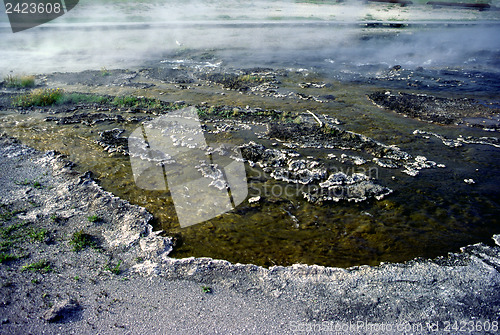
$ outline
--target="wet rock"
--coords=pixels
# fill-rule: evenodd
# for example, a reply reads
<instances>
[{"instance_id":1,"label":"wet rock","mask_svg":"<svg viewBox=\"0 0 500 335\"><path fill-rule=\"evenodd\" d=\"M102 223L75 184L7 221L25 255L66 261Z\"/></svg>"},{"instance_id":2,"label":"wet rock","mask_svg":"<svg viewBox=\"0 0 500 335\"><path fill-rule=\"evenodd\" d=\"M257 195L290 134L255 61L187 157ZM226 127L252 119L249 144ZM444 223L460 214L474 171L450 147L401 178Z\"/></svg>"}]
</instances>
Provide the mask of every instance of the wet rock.
<instances>
[{"instance_id":1,"label":"wet rock","mask_svg":"<svg viewBox=\"0 0 500 335\"><path fill-rule=\"evenodd\" d=\"M326 101L332 101L336 100L336 97L333 95L329 94L327 95L323 95L319 97L322 101L328 100Z\"/></svg>"},{"instance_id":2,"label":"wet rock","mask_svg":"<svg viewBox=\"0 0 500 335\"><path fill-rule=\"evenodd\" d=\"M294 159L298 153L289 150L267 149L263 145L251 142L240 147L243 158L251 162L250 165L258 165L271 175L274 179L292 183L309 184L315 181L319 181L326 178L326 168L321 164L315 161L300 159Z\"/></svg>"},{"instance_id":3,"label":"wet rock","mask_svg":"<svg viewBox=\"0 0 500 335\"><path fill-rule=\"evenodd\" d=\"M128 156L128 139L120 136L125 130L117 128L112 129L104 131L99 133L100 139L95 141L95 142L103 147L106 152L112 153L117 152Z\"/></svg>"},{"instance_id":4,"label":"wet rock","mask_svg":"<svg viewBox=\"0 0 500 335\"><path fill-rule=\"evenodd\" d=\"M50 322L60 322L71 318L80 311L80 307L76 301L72 299L65 299L54 304L50 309L43 313L42 317L45 321Z\"/></svg>"},{"instance_id":5,"label":"wet rock","mask_svg":"<svg viewBox=\"0 0 500 335\"><path fill-rule=\"evenodd\" d=\"M338 172L329 176L327 180L319 184L320 188L313 190L309 190L303 193L304 198L313 203L320 203L326 201L333 201L338 202L342 200L357 202L365 201L370 198L374 198L380 200L387 195L393 192L391 189L376 184L366 175L359 173L354 173L351 177L342 172Z\"/></svg>"},{"instance_id":6,"label":"wet rock","mask_svg":"<svg viewBox=\"0 0 500 335\"><path fill-rule=\"evenodd\" d=\"M254 196L256 197L252 197L248 199L248 201L250 204L260 202L261 198L260 196Z\"/></svg>"},{"instance_id":7,"label":"wet rock","mask_svg":"<svg viewBox=\"0 0 500 335\"><path fill-rule=\"evenodd\" d=\"M423 137L430 138L431 135L441 140L443 144L449 147L460 147L464 144L474 144L489 145L495 147L500 148L500 139L496 137L476 137L470 136L464 137L461 135L455 140L447 138L439 134L434 133L420 130L416 129L412 134L418 135L422 135Z\"/></svg>"},{"instance_id":8,"label":"wet rock","mask_svg":"<svg viewBox=\"0 0 500 335\"><path fill-rule=\"evenodd\" d=\"M92 70L84 71L76 73L55 73L46 77L51 80L68 84L73 84L76 82L89 86L123 86L130 83L137 75L136 71L122 70L118 69L114 70L108 70L104 68L100 71Z\"/></svg>"},{"instance_id":9,"label":"wet rock","mask_svg":"<svg viewBox=\"0 0 500 335\"><path fill-rule=\"evenodd\" d=\"M426 157L422 156L417 156L413 162L409 162L405 164L404 163L404 168L403 172L411 176L415 176L418 175L420 170L430 168L437 167L437 163L433 161L428 160Z\"/></svg>"},{"instance_id":10,"label":"wet rock","mask_svg":"<svg viewBox=\"0 0 500 335\"><path fill-rule=\"evenodd\" d=\"M341 163L350 162L355 165L362 165L366 163L366 160L359 156L355 156L351 155L341 154L340 159L340 161Z\"/></svg>"},{"instance_id":11,"label":"wet rock","mask_svg":"<svg viewBox=\"0 0 500 335\"><path fill-rule=\"evenodd\" d=\"M500 118L499 120L500 109L487 107L475 99L463 98L446 98L438 97L422 94L412 94L399 92L394 94L389 91L379 91L368 95L368 98L379 107L391 110L403 115L429 122L444 124L464 124L475 127L500 129ZM471 122L472 118L481 118L482 122Z\"/></svg>"},{"instance_id":12,"label":"wet rock","mask_svg":"<svg viewBox=\"0 0 500 335\"><path fill-rule=\"evenodd\" d=\"M240 80L238 75L229 73L212 73L214 74L209 74L204 78L212 82L220 84L225 88L238 91L246 91L250 89L247 83Z\"/></svg>"},{"instance_id":13,"label":"wet rock","mask_svg":"<svg viewBox=\"0 0 500 335\"><path fill-rule=\"evenodd\" d=\"M431 136L437 137L439 139L443 142L443 144L449 147L459 147L463 144L459 141L451 139L449 139L441 135L435 133L419 130L418 129L413 132L414 135L423 135L423 136L428 138Z\"/></svg>"},{"instance_id":14,"label":"wet rock","mask_svg":"<svg viewBox=\"0 0 500 335\"><path fill-rule=\"evenodd\" d=\"M302 88L323 88L327 86L325 83L318 83L307 82L303 83L299 83L299 86Z\"/></svg>"},{"instance_id":15,"label":"wet rock","mask_svg":"<svg viewBox=\"0 0 500 335\"><path fill-rule=\"evenodd\" d=\"M103 113L80 113L69 116L65 117L49 117L45 118L45 121L50 122L54 122L61 125L72 124L78 124L78 123L90 126L97 124L95 123L108 122L125 122L124 118L120 115L111 115Z\"/></svg>"},{"instance_id":16,"label":"wet rock","mask_svg":"<svg viewBox=\"0 0 500 335\"><path fill-rule=\"evenodd\" d=\"M293 144L293 147L326 148L359 151L373 156L373 161L381 167L390 168L396 168L405 167L405 172L413 176L417 175L419 170L426 168L431 168L436 166L436 162L428 161L425 163L421 159L417 160L408 153L395 146L389 146L379 142L360 134L344 130L336 125L329 123L322 127L317 124L303 123L299 124L291 123L284 124L280 123L274 123L269 126L268 136L282 140ZM362 164L365 159L360 157L347 155L343 154L339 159L345 161L350 160L355 164Z\"/></svg>"},{"instance_id":17,"label":"wet rock","mask_svg":"<svg viewBox=\"0 0 500 335\"><path fill-rule=\"evenodd\" d=\"M161 80L162 82L176 84L189 84L194 83L194 79L190 77L190 73L183 69L177 69L162 67L159 67L151 69L145 69L140 72L148 78Z\"/></svg>"},{"instance_id":18,"label":"wet rock","mask_svg":"<svg viewBox=\"0 0 500 335\"><path fill-rule=\"evenodd\" d=\"M478 138L470 136L464 137L460 135L457 139L457 141L468 144L476 144L489 145L498 148L500 148L500 139L496 137L480 137Z\"/></svg>"},{"instance_id":19,"label":"wet rock","mask_svg":"<svg viewBox=\"0 0 500 335\"><path fill-rule=\"evenodd\" d=\"M379 158L375 157L374 159L373 157L373 162L382 167L387 168L395 169L400 167L401 165L399 164L395 161L391 159L385 158Z\"/></svg>"}]
</instances>

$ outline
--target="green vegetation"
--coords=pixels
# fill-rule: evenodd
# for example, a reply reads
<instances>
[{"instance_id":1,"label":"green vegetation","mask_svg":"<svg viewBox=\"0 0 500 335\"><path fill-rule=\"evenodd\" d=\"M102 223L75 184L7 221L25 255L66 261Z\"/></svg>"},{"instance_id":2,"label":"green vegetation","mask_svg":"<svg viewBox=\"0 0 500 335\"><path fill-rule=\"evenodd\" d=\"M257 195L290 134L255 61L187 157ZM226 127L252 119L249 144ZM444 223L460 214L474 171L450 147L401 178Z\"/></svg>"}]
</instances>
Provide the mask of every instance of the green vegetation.
<instances>
[{"instance_id":1,"label":"green vegetation","mask_svg":"<svg viewBox=\"0 0 500 335\"><path fill-rule=\"evenodd\" d=\"M324 125L322 128L323 133L336 136L340 134L341 132L341 130L337 128L329 126L330 125Z\"/></svg>"},{"instance_id":2,"label":"green vegetation","mask_svg":"<svg viewBox=\"0 0 500 335\"><path fill-rule=\"evenodd\" d=\"M372 15L368 13L369 14L366 14L363 20L370 21L376 20L374 19L376 18Z\"/></svg>"},{"instance_id":3,"label":"green vegetation","mask_svg":"<svg viewBox=\"0 0 500 335\"><path fill-rule=\"evenodd\" d=\"M164 109L166 108L171 109L175 109L176 105L166 106L167 104L157 99L140 98L133 96L117 96L110 102L117 107L126 108L130 108L153 109Z\"/></svg>"},{"instance_id":4,"label":"green vegetation","mask_svg":"<svg viewBox=\"0 0 500 335\"><path fill-rule=\"evenodd\" d=\"M243 75L239 77L239 80L246 82L257 83L261 83L266 81L266 78L264 77L259 76L255 75L251 75L247 74L248 75Z\"/></svg>"},{"instance_id":5,"label":"green vegetation","mask_svg":"<svg viewBox=\"0 0 500 335\"><path fill-rule=\"evenodd\" d=\"M212 106L207 109L208 108L199 109L198 112L199 116L204 117L213 116L217 117L228 118L235 115L233 114L235 114L233 110L230 110L223 107L217 106Z\"/></svg>"},{"instance_id":6,"label":"green vegetation","mask_svg":"<svg viewBox=\"0 0 500 335\"><path fill-rule=\"evenodd\" d=\"M117 264L113 266L111 263L108 263L104 268L104 270L109 271L116 275L119 275L121 272L120 267L122 263L121 259Z\"/></svg>"},{"instance_id":7,"label":"green vegetation","mask_svg":"<svg viewBox=\"0 0 500 335\"><path fill-rule=\"evenodd\" d=\"M40 261L25 265L21 267L21 272L28 271L34 272L38 271L42 273L46 273L52 271L52 269L50 263L46 260L40 260Z\"/></svg>"},{"instance_id":8,"label":"green vegetation","mask_svg":"<svg viewBox=\"0 0 500 335\"><path fill-rule=\"evenodd\" d=\"M112 74L105 68L107 67L102 67L101 70L101 75L104 76L108 76Z\"/></svg>"},{"instance_id":9,"label":"green vegetation","mask_svg":"<svg viewBox=\"0 0 500 335\"><path fill-rule=\"evenodd\" d=\"M45 88L43 89L38 89L34 90L29 93L20 95L13 99L12 104L17 107L45 106L49 106L54 104L62 98L63 94L63 90L58 88L54 89L49 89Z\"/></svg>"},{"instance_id":10,"label":"green vegetation","mask_svg":"<svg viewBox=\"0 0 500 335\"><path fill-rule=\"evenodd\" d=\"M206 293L212 293L213 291L211 287L207 286L203 286L201 287L203 292Z\"/></svg>"},{"instance_id":11,"label":"green vegetation","mask_svg":"<svg viewBox=\"0 0 500 335\"><path fill-rule=\"evenodd\" d=\"M10 250L14 245L14 242L10 240L6 240L8 241L1 241L0 244L0 252L6 252Z\"/></svg>"},{"instance_id":12,"label":"green vegetation","mask_svg":"<svg viewBox=\"0 0 500 335\"><path fill-rule=\"evenodd\" d=\"M87 216L88 221L94 223L102 220L101 219L98 215L93 215L88 217Z\"/></svg>"},{"instance_id":13,"label":"green vegetation","mask_svg":"<svg viewBox=\"0 0 500 335\"><path fill-rule=\"evenodd\" d=\"M46 239L48 231L46 231L48 230L43 228L36 230L38 229L32 228L28 235L33 241L43 242Z\"/></svg>"},{"instance_id":14,"label":"green vegetation","mask_svg":"<svg viewBox=\"0 0 500 335\"><path fill-rule=\"evenodd\" d=\"M16 184L21 185L27 186L31 186L35 188L39 189L43 188L43 185L38 181L34 180L30 180L26 178L24 181L16 182Z\"/></svg>"},{"instance_id":15,"label":"green vegetation","mask_svg":"<svg viewBox=\"0 0 500 335\"><path fill-rule=\"evenodd\" d=\"M91 103L103 104L110 102L110 98L105 96L80 93L66 93L61 89L58 88L54 89L43 88L45 89L38 89L34 90L29 93L19 95L12 100L12 105L16 107L23 107L42 106L40 107L55 105L68 104Z\"/></svg>"},{"instance_id":16,"label":"green vegetation","mask_svg":"<svg viewBox=\"0 0 500 335\"><path fill-rule=\"evenodd\" d=\"M18 211L8 211L4 213L0 213L0 220L4 221L8 221L12 219L15 215L19 213Z\"/></svg>"},{"instance_id":17,"label":"green vegetation","mask_svg":"<svg viewBox=\"0 0 500 335\"><path fill-rule=\"evenodd\" d=\"M2 263L10 261L16 260L20 257L19 256L13 255L9 253L5 253L3 252L1 253L0 254L0 263Z\"/></svg>"},{"instance_id":18,"label":"green vegetation","mask_svg":"<svg viewBox=\"0 0 500 335\"><path fill-rule=\"evenodd\" d=\"M123 96L111 97L103 95L80 93L67 93L58 88L54 89L43 88L45 89L36 89L28 93L18 95L13 98L11 104L15 107L29 107L38 106L42 107L47 106L69 104L101 104L99 105L109 104L119 108L137 108L149 110L152 109L168 109L166 110L178 109L177 104L165 103L160 100L131 96Z\"/></svg>"},{"instance_id":19,"label":"green vegetation","mask_svg":"<svg viewBox=\"0 0 500 335\"><path fill-rule=\"evenodd\" d=\"M12 225L5 227L0 228L0 237L6 239L11 239L19 237L18 235L12 235L12 232L20 228L25 225L24 221L23 223L12 224Z\"/></svg>"},{"instance_id":20,"label":"green vegetation","mask_svg":"<svg viewBox=\"0 0 500 335\"><path fill-rule=\"evenodd\" d=\"M87 247L89 247L96 248L96 244L94 241L92 236L83 232L83 230L81 230L74 233L73 234L69 244L73 246L73 251L79 251Z\"/></svg>"},{"instance_id":21,"label":"green vegetation","mask_svg":"<svg viewBox=\"0 0 500 335\"><path fill-rule=\"evenodd\" d=\"M301 124L303 121L302 115L301 117L300 115L298 116L295 118L294 118L292 122L296 124Z\"/></svg>"},{"instance_id":22,"label":"green vegetation","mask_svg":"<svg viewBox=\"0 0 500 335\"><path fill-rule=\"evenodd\" d=\"M34 87L35 85L35 77L33 76L15 76L9 75L4 78L4 82L6 87L17 88L21 88Z\"/></svg>"},{"instance_id":23,"label":"green vegetation","mask_svg":"<svg viewBox=\"0 0 500 335\"><path fill-rule=\"evenodd\" d=\"M112 102L114 105L122 107L133 107L137 106L139 102L137 98L132 96L123 96L121 97L117 96Z\"/></svg>"}]
</instances>

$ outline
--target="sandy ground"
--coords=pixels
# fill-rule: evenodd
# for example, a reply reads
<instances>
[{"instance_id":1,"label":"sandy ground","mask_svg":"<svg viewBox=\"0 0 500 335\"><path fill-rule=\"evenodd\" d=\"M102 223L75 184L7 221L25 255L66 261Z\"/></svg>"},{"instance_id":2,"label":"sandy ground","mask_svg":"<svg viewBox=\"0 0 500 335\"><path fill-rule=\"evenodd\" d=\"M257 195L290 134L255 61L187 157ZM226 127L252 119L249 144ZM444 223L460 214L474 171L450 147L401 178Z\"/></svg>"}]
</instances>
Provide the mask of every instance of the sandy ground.
<instances>
[{"instance_id":1,"label":"sandy ground","mask_svg":"<svg viewBox=\"0 0 500 335\"><path fill-rule=\"evenodd\" d=\"M169 239L151 231L151 214L104 191L88 175L81 175L71 169L73 165L55 152L38 152L4 136L0 140L0 235L2 255L13 256L0 264L0 334L242 334L333 333L366 334L447 334L455 332L452 327L463 327L466 333L497 333L500 313L500 235L493 236L497 246L479 244L462 248L462 253L435 260L416 260L403 264L383 264L377 267L364 266L346 269L300 265L266 268L204 258L173 259L168 257L171 247ZM70 242L74 233L81 230L92 237L93 245L76 252ZM100 218L93 223L89 218L94 215Z\"/></svg>"}]
</instances>

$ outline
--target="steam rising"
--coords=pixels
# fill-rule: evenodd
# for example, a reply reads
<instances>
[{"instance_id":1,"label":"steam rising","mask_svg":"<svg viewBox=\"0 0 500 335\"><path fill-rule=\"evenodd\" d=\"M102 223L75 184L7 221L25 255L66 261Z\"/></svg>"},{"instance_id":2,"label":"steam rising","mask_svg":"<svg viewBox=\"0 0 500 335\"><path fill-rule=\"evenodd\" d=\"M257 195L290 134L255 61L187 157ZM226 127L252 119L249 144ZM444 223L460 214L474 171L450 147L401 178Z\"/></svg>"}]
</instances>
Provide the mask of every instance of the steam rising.
<instances>
[{"instance_id":1,"label":"steam rising","mask_svg":"<svg viewBox=\"0 0 500 335\"><path fill-rule=\"evenodd\" d=\"M337 71L368 65L392 66L398 64L408 68L425 67L478 67L500 72L500 40L498 36L498 26L499 12L481 13L470 11L431 10L427 7L418 6L408 9L382 4L365 4L360 2L320 5L283 1L249 2L224 0L215 2L173 2L169 1L131 2L108 1L97 4L82 2L69 13L48 24L15 34L11 32L4 9L0 17L0 75L4 76L10 73L44 73L56 71L77 71L88 69L135 67L150 61L159 61L185 50L210 50L216 59L239 66L269 65L286 67L333 66ZM476 24L465 25L423 24L424 20L445 18L454 24L475 18ZM368 28L365 24L380 20L387 24L377 28ZM405 24L404 28L389 27L394 22ZM477 23L482 20L490 20L483 24Z\"/></svg>"}]
</instances>

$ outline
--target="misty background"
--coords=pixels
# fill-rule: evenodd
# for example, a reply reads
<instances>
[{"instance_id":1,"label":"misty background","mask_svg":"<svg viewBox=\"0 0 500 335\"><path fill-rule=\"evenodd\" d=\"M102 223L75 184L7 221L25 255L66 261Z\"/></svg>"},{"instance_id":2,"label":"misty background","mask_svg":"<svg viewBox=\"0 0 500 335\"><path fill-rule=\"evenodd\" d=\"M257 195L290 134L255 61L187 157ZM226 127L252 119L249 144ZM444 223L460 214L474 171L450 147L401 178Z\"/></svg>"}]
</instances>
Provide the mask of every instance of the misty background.
<instances>
[{"instance_id":1,"label":"misty background","mask_svg":"<svg viewBox=\"0 0 500 335\"><path fill-rule=\"evenodd\" d=\"M136 68L152 62L179 58L193 50L209 50L215 57L212 61L231 66L317 67L344 73L366 72L373 76L381 68L399 65L409 69L443 67L474 69L490 73L500 73L500 11L484 11L444 8L435 9L418 0L412 6L402 7L396 4L370 3L351 1L340 3L333 1L179 1L109 1L81 1L72 11L49 23L18 33L12 33L2 2L0 18L0 75L14 74L33 74L91 69ZM490 4L497 5L496 0Z\"/></svg>"}]
</instances>

